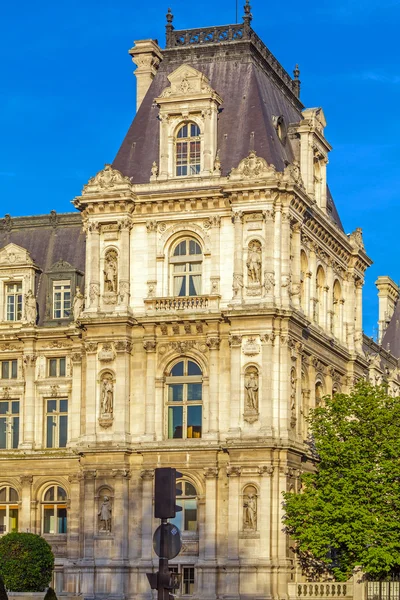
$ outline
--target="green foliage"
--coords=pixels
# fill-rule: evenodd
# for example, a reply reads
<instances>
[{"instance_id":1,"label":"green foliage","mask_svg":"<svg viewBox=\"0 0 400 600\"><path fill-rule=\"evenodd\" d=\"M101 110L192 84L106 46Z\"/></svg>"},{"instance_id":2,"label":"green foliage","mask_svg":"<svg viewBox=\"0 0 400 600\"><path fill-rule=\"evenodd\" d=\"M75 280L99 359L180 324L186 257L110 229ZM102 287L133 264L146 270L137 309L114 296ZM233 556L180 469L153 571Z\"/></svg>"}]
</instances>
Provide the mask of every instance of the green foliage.
<instances>
[{"instance_id":1,"label":"green foliage","mask_svg":"<svg viewBox=\"0 0 400 600\"><path fill-rule=\"evenodd\" d=\"M4 583L1 577L0 578L0 600L8 600L8 596L5 588Z\"/></svg>"},{"instance_id":2,"label":"green foliage","mask_svg":"<svg viewBox=\"0 0 400 600\"><path fill-rule=\"evenodd\" d=\"M53 588L49 587L45 595L44 600L57 600L57 597L55 592Z\"/></svg>"},{"instance_id":3,"label":"green foliage","mask_svg":"<svg viewBox=\"0 0 400 600\"><path fill-rule=\"evenodd\" d=\"M305 574L315 577L328 572L339 581L347 580L357 565L370 577L381 579L400 567L400 398L389 397L384 386L374 387L366 382L360 382L350 395L339 394L325 400L325 404L313 410L309 420L312 435L310 444L316 459L315 472L302 475L302 492L298 494L284 493L285 516L284 520L287 532L295 541L295 551Z\"/></svg>"},{"instance_id":4,"label":"green foliage","mask_svg":"<svg viewBox=\"0 0 400 600\"><path fill-rule=\"evenodd\" d=\"M0 538L0 576L8 590L16 592L29 592L44 591L50 582L54 564L54 557L50 546L43 538L38 535L27 533L11 533Z\"/></svg>"}]
</instances>

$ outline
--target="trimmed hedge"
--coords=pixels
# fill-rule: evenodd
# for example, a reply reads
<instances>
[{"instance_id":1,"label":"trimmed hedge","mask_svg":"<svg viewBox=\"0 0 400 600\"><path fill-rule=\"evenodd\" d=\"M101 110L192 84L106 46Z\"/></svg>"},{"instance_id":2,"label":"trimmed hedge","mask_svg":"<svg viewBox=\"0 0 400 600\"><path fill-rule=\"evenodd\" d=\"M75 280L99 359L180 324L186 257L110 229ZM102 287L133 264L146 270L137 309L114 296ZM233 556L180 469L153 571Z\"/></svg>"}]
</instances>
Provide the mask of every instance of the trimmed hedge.
<instances>
[{"instance_id":1,"label":"trimmed hedge","mask_svg":"<svg viewBox=\"0 0 400 600\"><path fill-rule=\"evenodd\" d=\"M6 587L9 591L18 592L37 592L44 591L50 582L54 565L54 557L50 545L39 535L28 533L19 533L10 533L0 538L0 576L3 580Z\"/></svg>"}]
</instances>

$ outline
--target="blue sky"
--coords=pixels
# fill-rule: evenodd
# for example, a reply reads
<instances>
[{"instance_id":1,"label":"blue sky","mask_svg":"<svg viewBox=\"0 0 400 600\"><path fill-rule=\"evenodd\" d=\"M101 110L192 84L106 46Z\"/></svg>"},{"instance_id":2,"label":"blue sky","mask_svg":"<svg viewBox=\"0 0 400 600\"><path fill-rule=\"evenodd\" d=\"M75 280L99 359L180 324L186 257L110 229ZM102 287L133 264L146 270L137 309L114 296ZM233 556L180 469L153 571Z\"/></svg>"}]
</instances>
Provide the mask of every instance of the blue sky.
<instances>
[{"instance_id":1,"label":"blue sky","mask_svg":"<svg viewBox=\"0 0 400 600\"><path fill-rule=\"evenodd\" d=\"M135 82L131 60L127 52L135 39L157 38L163 46L166 9L169 1L175 17L174 24L177 29L235 22L235 0L188 2L181 0L143 2L122 0L80 0L34 3L23 0L17 3L7 2L2 9L0 108L0 180L2 204L0 214L22 215L70 211L72 198L79 194L84 183L108 162L112 161L135 113ZM367 275L364 291L364 328L367 334L373 334L377 318L376 276L384 274L400 281L400 268L397 261L397 240L399 236L400 82L399 38L400 0L312 0L302 5L294 1L252 0L253 27L290 74L296 62L301 66L302 102L307 106L322 106L328 122L326 135L333 148L328 169L329 183L346 231L362 226L367 252L374 262ZM243 1L239 0L239 17L243 12Z\"/></svg>"}]
</instances>

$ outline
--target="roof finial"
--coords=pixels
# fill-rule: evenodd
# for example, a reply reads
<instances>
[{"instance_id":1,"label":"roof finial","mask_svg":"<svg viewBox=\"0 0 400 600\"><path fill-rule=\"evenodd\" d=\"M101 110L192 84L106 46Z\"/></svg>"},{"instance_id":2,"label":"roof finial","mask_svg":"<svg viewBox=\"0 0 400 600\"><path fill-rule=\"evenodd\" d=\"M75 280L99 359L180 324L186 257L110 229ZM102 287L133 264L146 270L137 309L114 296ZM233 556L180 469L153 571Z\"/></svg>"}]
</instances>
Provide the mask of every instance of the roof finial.
<instances>
[{"instance_id":1,"label":"roof finial","mask_svg":"<svg viewBox=\"0 0 400 600\"><path fill-rule=\"evenodd\" d=\"M173 46L172 33L174 29L173 24L172 26L173 18L174 18L170 7L168 9L166 17L167 21L166 30L166 43L167 47L169 47Z\"/></svg>"},{"instance_id":2,"label":"roof finial","mask_svg":"<svg viewBox=\"0 0 400 600\"><path fill-rule=\"evenodd\" d=\"M250 25L252 18L250 0L246 0L244 7L244 17L243 15L245 37L249 37L250 27Z\"/></svg>"},{"instance_id":3,"label":"roof finial","mask_svg":"<svg viewBox=\"0 0 400 600\"><path fill-rule=\"evenodd\" d=\"M299 78L300 74L299 66L297 63L293 72L294 76L293 86L297 97L299 98L300 96L300 89L301 83Z\"/></svg>"}]
</instances>

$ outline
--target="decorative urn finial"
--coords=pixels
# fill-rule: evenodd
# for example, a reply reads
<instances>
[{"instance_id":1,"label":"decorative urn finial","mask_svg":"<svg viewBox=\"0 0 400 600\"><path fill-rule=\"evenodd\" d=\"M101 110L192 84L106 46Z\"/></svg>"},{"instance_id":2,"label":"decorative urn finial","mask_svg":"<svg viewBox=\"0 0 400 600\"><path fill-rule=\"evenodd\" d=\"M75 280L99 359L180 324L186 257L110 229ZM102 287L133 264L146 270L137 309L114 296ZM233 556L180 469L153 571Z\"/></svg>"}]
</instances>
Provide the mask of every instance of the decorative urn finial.
<instances>
[{"instance_id":1,"label":"decorative urn finial","mask_svg":"<svg viewBox=\"0 0 400 600\"><path fill-rule=\"evenodd\" d=\"M243 18L244 24L244 29L245 37L249 38L250 28L250 24L252 20L252 16L251 9L250 0L246 0L244 7L244 13L245 13Z\"/></svg>"},{"instance_id":2,"label":"decorative urn finial","mask_svg":"<svg viewBox=\"0 0 400 600\"><path fill-rule=\"evenodd\" d=\"M168 10L166 16L167 23L166 28L166 43L167 47L171 47L173 44L173 35L172 35L174 28L172 24L174 18L170 7Z\"/></svg>"},{"instance_id":3,"label":"decorative urn finial","mask_svg":"<svg viewBox=\"0 0 400 600\"><path fill-rule=\"evenodd\" d=\"M294 78L293 85L295 93L298 98L300 97L300 89L301 83L299 78L300 74L299 66L297 63L295 66L294 72L293 70Z\"/></svg>"}]
</instances>

